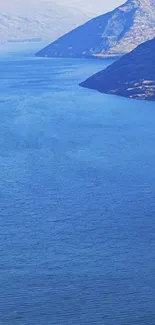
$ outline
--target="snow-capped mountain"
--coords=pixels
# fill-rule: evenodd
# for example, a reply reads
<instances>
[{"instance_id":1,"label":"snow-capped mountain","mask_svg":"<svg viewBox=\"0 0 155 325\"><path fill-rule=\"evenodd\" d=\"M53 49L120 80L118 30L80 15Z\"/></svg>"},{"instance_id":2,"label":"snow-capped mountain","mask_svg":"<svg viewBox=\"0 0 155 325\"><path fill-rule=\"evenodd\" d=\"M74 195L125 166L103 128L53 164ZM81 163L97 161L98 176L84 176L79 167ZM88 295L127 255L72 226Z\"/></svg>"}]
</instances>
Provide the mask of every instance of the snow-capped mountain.
<instances>
[{"instance_id":1,"label":"snow-capped mountain","mask_svg":"<svg viewBox=\"0 0 155 325\"><path fill-rule=\"evenodd\" d=\"M52 41L81 24L98 14L106 11L113 6L113 0L107 6L106 1L100 0L89 0L89 4L81 0L5 0L0 2L0 41L12 40L35 39L41 39L47 41ZM120 3L124 0L116 0Z\"/></svg>"},{"instance_id":2,"label":"snow-capped mountain","mask_svg":"<svg viewBox=\"0 0 155 325\"><path fill-rule=\"evenodd\" d=\"M98 56L103 57L112 55L113 56L118 56L127 53L143 42L147 41L155 36L155 0L129 0L125 3L112 11L97 17L91 20L55 41L38 53L37 56L74 57L87 57Z\"/></svg>"}]
</instances>

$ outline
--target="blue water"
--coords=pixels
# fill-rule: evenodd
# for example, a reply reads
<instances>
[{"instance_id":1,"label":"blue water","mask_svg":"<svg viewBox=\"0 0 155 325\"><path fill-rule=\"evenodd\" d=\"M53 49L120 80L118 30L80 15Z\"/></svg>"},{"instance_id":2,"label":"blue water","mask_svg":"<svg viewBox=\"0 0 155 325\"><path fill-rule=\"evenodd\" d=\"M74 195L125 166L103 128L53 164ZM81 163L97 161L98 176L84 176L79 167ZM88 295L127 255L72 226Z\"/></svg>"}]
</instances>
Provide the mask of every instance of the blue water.
<instances>
[{"instance_id":1,"label":"blue water","mask_svg":"<svg viewBox=\"0 0 155 325\"><path fill-rule=\"evenodd\" d=\"M0 61L0 246L0 325L151 325L155 325L155 278L154 274L155 260L155 121L155 103L140 101L105 95L79 87L78 83L90 75L107 65L109 61L66 60L18 59L14 61Z\"/></svg>"}]
</instances>

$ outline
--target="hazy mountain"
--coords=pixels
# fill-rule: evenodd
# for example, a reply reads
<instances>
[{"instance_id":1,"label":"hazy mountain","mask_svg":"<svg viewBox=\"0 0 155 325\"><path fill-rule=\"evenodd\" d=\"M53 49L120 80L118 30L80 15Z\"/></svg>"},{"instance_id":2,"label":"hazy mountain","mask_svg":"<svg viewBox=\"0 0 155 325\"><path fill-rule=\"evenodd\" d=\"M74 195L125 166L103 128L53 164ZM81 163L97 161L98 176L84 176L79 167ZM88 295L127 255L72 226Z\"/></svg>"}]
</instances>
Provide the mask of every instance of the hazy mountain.
<instances>
[{"instance_id":1,"label":"hazy mountain","mask_svg":"<svg viewBox=\"0 0 155 325\"><path fill-rule=\"evenodd\" d=\"M74 57L83 57L98 56L102 57L111 55L114 56L126 53L133 49L141 43L154 37L155 33L155 0L128 0L125 4L106 14L97 17L93 19L60 38L36 54L39 56Z\"/></svg>"},{"instance_id":2,"label":"hazy mountain","mask_svg":"<svg viewBox=\"0 0 155 325\"><path fill-rule=\"evenodd\" d=\"M131 98L142 99L155 100L155 41L155 37L154 39L146 42L140 45L135 49L131 52L127 54L107 68L91 77L80 85L87 88L95 89L101 92L104 92L110 94L116 94L127 97Z\"/></svg>"},{"instance_id":3,"label":"hazy mountain","mask_svg":"<svg viewBox=\"0 0 155 325\"><path fill-rule=\"evenodd\" d=\"M57 3L62 5L65 6L77 8L81 8L82 11L88 13L88 12L92 14L92 17L99 15L114 9L115 7L120 5L124 3L126 1L124 0L112 0L108 1L104 0L89 0L89 2L85 0L57 0Z\"/></svg>"},{"instance_id":4,"label":"hazy mountain","mask_svg":"<svg viewBox=\"0 0 155 325\"><path fill-rule=\"evenodd\" d=\"M114 1L121 3L123 0L113 0L107 4L101 0L89 0L89 5L82 0L13 0L5 0L0 2L0 41L12 40L35 39L41 39L47 42L52 41L71 30L77 26L85 22L89 19L113 7L114 5Z\"/></svg>"},{"instance_id":5,"label":"hazy mountain","mask_svg":"<svg viewBox=\"0 0 155 325\"><path fill-rule=\"evenodd\" d=\"M59 1L52 1L38 0L37 2L34 0L28 0L20 2L16 0L6 0L2 3L0 3L0 41L12 40L35 39L50 40L54 40L61 35L89 19L92 14L73 7L70 7L56 4Z\"/></svg>"}]
</instances>

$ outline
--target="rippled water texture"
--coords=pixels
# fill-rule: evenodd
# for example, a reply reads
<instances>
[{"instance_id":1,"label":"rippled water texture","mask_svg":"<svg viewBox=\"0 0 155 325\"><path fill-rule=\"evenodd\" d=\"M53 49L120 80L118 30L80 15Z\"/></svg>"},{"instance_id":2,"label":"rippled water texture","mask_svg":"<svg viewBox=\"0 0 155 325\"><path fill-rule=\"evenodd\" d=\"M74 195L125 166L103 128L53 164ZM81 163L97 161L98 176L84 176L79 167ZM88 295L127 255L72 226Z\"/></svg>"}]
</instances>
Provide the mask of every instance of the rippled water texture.
<instances>
[{"instance_id":1,"label":"rippled water texture","mask_svg":"<svg viewBox=\"0 0 155 325\"><path fill-rule=\"evenodd\" d=\"M151 325L155 324L154 304L155 300L155 278L154 274L155 256L155 109L155 103L142 102L106 95L79 87L78 83L109 63L92 60L59 60L26 59L28 60L0 61L0 235L0 325Z\"/></svg>"}]
</instances>

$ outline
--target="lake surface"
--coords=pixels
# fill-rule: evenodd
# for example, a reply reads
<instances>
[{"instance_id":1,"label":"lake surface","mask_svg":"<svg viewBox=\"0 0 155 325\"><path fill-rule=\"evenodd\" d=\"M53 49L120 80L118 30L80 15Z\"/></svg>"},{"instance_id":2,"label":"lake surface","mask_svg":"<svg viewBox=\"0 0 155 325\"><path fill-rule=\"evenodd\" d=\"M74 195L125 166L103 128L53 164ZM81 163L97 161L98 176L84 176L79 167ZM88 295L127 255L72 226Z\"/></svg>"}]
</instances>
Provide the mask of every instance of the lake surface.
<instances>
[{"instance_id":1,"label":"lake surface","mask_svg":"<svg viewBox=\"0 0 155 325\"><path fill-rule=\"evenodd\" d=\"M0 62L0 235L0 325L151 325L155 325L155 278L154 273L155 259L155 103L131 100L114 96L105 95L79 87L78 83L107 65L109 61L53 59L17 59L13 61L5 60Z\"/></svg>"}]
</instances>

